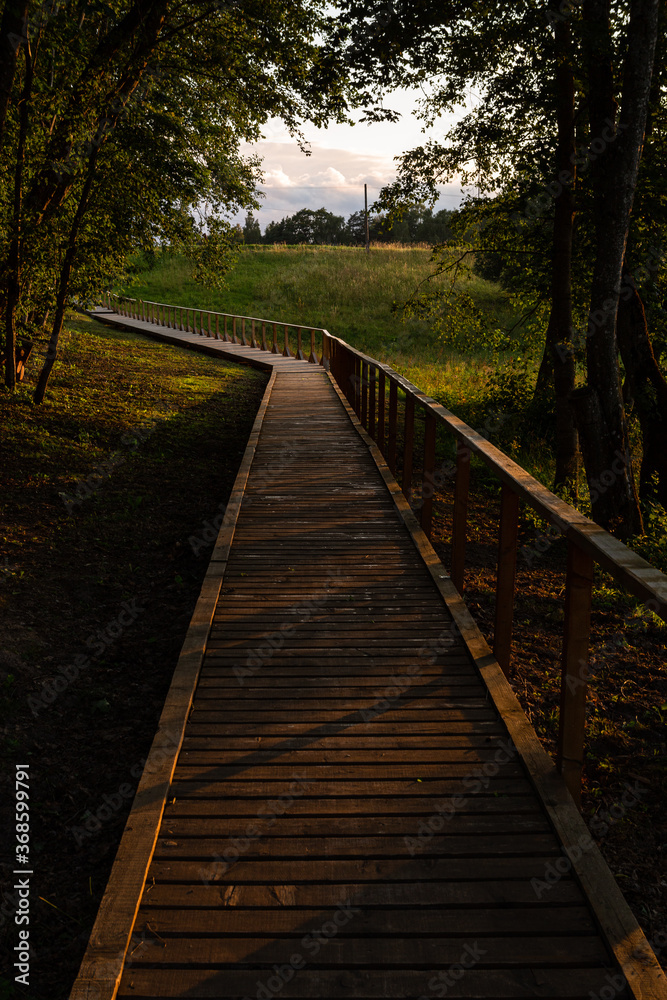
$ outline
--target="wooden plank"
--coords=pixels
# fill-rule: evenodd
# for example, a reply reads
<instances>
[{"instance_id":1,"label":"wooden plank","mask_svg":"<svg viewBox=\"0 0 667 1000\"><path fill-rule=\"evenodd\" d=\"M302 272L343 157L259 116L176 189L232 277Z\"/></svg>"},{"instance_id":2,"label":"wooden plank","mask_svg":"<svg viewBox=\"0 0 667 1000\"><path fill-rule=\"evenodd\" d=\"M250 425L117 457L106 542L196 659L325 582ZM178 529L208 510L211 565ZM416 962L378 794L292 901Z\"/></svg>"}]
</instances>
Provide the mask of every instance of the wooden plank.
<instances>
[{"instance_id":1,"label":"wooden plank","mask_svg":"<svg viewBox=\"0 0 667 1000\"><path fill-rule=\"evenodd\" d=\"M598 996L612 977L605 969L597 968L571 969L528 966L524 969L500 970L470 969L448 989L447 996L456 1000L503 1000L513 998L533 998L537 996L567 1000L590 1000L590 995ZM308 967L299 970L280 989L280 1000L299 1000L316 997L320 1000L336 1000L344 998L388 1000L420 997L431 994L428 984L434 977L433 969L388 971L380 969L349 971L312 969ZM256 997L259 976L255 970L238 971L170 969L158 970L130 969L125 979L118 1000L133 1000L137 997L153 996L162 998L185 997L201 1000L205 998L238 997ZM462 942L457 961L468 956ZM627 995L622 988L615 996L622 1000Z\"/></svg>"},{"instance_id":2,"label":"wooden plank","mask_svg":"<svg viewBox=\"0 0 667 1000\"><path fill-rule=\"evenodd\" d=\"M305 860L365 859L394 858L405 859L407 846L404 836L329 837L325 836L268 838L255 836L253 826L249 846L243 855L249 859L276 862L286 859ZM515 858L533 854L560 858L560 851L552 833L475 834L436 836L417 841L416 827L412 835L415 842L414 854L420 857L457 858ZM220 837L184 836L167 835L158 839L153 858L154 865L163 861L197 861L217 857L233 844L221 841ZM240 853L235 847L234 854Z\"/></svg>"},{"instance_id":3,"label":"wooden plank","mask_svg":"<svg viewBox=\"0 0 667 1000\"><path fill-rule=\"evenodd\" d=\"M430 841L436 832L458 838L492 833L518 835L528 832L542 834L549 831L548 823L542 815L533 813L473 814L453 813L436 814L437 820L431 826L421 818L410 816L310 816L294 817L290 815L265 817L254 816L249 824L247 817L223 816L215 819L215 830L218 837L233 837L250 836L249 829L254 838L338 836L366 837L383 835L395 840L397 836L409 836L425 842ZM211 816L179 816L177 810L169 810L169 815L164 815L160 837L177 840L181 837L202 837L211 833Z\"/></svg>"},{"instance_id":4,"label":"wooden plank","mask_svg":"<svg viewBox=\"0 0 667 1000\"><path fill-rule=\"evenodd\" d=\"M161 940L153 934L144 940L140 954L134 956L133 967L138 968L158 961L162 967L218 968L242 963L255 969L274 972L273 966L285 961L294 942L256 937L166 937ZM335 936L329 937L322 946L327 952L320 956L318 964L347 969L381 967L385 969L418 968L447 969L461 958L463 944L460 938L393 938L390 943L386 938L342 936L337 924L333 922ZM597 937L552 935L548 938L527 936L518 939L510 937L488 937L479 942L477 968L491 967L502 968L523 967L548 963L552 966L601 965L609 958L606 951ZM346 914L343 906L342 914L354 923L354 908L351 904Z\"/></svg>"},{"instance_id":5,"label":"wooden plank","mask_svg":"<svg viewBox=\"0 0 667 1000\"><path fill-rule=\"evenodd\" d=\"M270 795L276 797L281 795L292 796L297 792L308 798L341 798L385 795L389 797L450 796L465 797L475 787L473 778L466 782L465 778L448 778L420 780L418 775L402 780L385 780L375 783L365 780L340 780L331 783L308 779L306 789L298 787L299 776L295 774L291 780L275 780L271 782ZM171 783L170 795L180 798L222 798L229 796L266 799L267 789L260 783L239 779L228 778L223 781L207 780L199 781L182 779ZM486 789L476 794L480 795L527 794L530 786L525 779L517 777L491 779Z\"/></svg>"},{"instance_id":6,"label":"wooden plank","mask_svg":"<svg viewBox=\"0 0 667 1000\"><path fill-rule=\"evenodd\" d=\"M535 893L528 880L509 880L495 879L491 881L429 882L404 882L294 883L290 880L285 883L222 885L210 881L206 886L201 882L183 885L151 883L145 889L142 905L145 909L166 907L185 908L192 914L200 907L215 907L218 913L230 912L238 914L248 907L273 908L284 912L290 907L337 907L343 898L361 902L365 914L371 907L390 907L392 913L407 907L454 907L464 921L469 909L500 907L508 917L512 912L511 907L520 907L527 913L536 914ZM564 907L567 914L584 902L584 897L576 882L566 876L553 885L549 900L550 906Z\"/></svg>"},{"instance_id":7,"label":"wooden plank","mask_svg":"<svg viewBox=\"0 0 667 1000\"><path fill-rule=\"evenodd\" d=\"M524 935L556 934L565 936L593 934L596 930L586 907L575 906L542 908L534 907L510 910L504 907L493 909L449 909L428 910L412 907L399 910L368 909L364 900L363 910L353 923L369 936L391 935L408 938L432 936L438 938L453 932L457 935ZM299 909L280 906L257 908L239 911L235 907L184 911L149 906L139 910L136 928L137 932L152 931L162 937L181 936L190 938L198 936L251 935L268 937L272 935L302 937L305 933L321 928L322 924L339 912L336 908ZM347 933L343 926L341 934Z\"/></svg>"},{"instance_id":8,"label":"wooden plank","mask_svg":"<svg viewBox=\"0 0 667 1000\"><path fill-rule=\"evenodd\" d=\"M553 856L547 855L542 857L518 858L419 858L348 860L301 860L249 859L242 857L230 867L224 860L189 860L154 861L151 867L151 876L157 882L168 883L201 882L203 867L209 882L232 884L286 882L290 883L373 882L383 881L396 882L424 880L429 882L446 881L486 881L494 879L520 879L528 882L533 878L540 878L549 864L553 864Z\"/></svg>"}]
</instances>

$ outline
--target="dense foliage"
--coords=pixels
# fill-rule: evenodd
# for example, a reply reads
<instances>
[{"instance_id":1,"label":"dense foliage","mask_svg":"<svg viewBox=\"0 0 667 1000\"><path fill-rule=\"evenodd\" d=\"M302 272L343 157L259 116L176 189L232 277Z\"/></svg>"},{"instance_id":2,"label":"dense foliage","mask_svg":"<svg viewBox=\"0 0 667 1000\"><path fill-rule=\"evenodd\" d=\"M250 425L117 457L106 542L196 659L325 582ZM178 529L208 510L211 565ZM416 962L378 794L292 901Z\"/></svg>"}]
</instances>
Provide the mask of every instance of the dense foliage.
<instances>
[{"instance_id":1,"label":"dense foliage","mask_svg":"<svg viewBox=\"0 0 667 1000\"><path fill-rule=\"evenodd\" d=\"M250 212L243 229L244 242L248 244L285 244L336 245L363 246L366 240L365 213L361 211L351 213L347 220L342 216L335 215L323 207L319 210L303 209L277 222L269 222L263 236L258 222ZM401 218L390 219L386 213L369 213L369 238L374 243L426 244L433 245L445 243L453 234L449 223L453 213L445 209L434 213L428 206L421 204L406 208Z\"/></svg>"},{"instance_id":2,"label":"dense foliage","mask_svg":"<svg viewBox=\"0 0 667 1000\"><path fill-rule=\"evenodd\" d=\"M259 138L261 125L270 117L280 117L298 137L300 123L344 119L348 103L362 99L344 86L343 69L323 55L320 40L323 4L319 0L219 2L136 2L39 4L5 0L0 35L4 59L0 73L0 305L3 316L7 384L13 386L15 337L38 342L48 339L45 373L53 363L64 310L71 297L84 302L123 268L128 251L157 244L174 246L191 256L200 275L218 276L233 258L235 233L222 213L254 206L260 163L239 155L240 142Z\"/></svg>"}]
</instances>

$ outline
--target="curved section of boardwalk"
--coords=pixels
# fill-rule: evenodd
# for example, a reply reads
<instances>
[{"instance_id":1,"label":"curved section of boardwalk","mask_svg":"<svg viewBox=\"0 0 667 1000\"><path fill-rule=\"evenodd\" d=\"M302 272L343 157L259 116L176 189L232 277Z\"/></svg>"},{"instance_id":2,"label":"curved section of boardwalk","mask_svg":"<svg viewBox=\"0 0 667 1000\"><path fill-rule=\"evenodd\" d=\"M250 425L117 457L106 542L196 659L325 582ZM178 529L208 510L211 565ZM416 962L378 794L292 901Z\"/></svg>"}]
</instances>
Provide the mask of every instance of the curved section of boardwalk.
<instances>
[{"instance_id":1,"label":"curved section of boardwalk","mask_svg":"<svg viewBox=\"0 0 667 1000\"><path fill-rule=\"evenodd\" d=\"M511 997L588 998L614 986L614 997L629 995L545 809L443 597L426 566L368 449L322 368L263 355L278 368L257 443L193 702L116 995L123 1000L166 997L251 998Z\"/></svg>"}]
</instances>

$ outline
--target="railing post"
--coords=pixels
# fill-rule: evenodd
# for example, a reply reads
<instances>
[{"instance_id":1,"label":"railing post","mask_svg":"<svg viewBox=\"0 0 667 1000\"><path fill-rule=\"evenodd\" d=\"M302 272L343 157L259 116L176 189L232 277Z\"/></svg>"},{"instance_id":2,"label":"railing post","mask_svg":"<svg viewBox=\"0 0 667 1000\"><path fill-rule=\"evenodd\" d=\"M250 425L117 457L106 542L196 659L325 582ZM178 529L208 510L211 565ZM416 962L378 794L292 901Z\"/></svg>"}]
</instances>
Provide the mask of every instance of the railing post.
<instances>
[{"instance_id":1,"label":"railing post","mask_svg":"<svg viewBox=\"0 0 667 1000\"><path fill-rule=\"evenodd\" d=\"M360 419L363 426L368 430L368 390L369 386L368 379L368 363L362 360L361 363L361 378L360 382L361 396L361 414Z\"/></svg>"},{"instance_id":2,"label":"railing post","mask_svg":"<svg viewBox=\"0 0 667 1000\"><path fill-rule=\"evenodd\" d=\"M361 395L362 397L361 376L361 365L359 361L353 353L348 351L348 363L350 366L350 379L352 390L354 394L354 399L353 408L358 418L361 420L362 408Z\"/></svg>"},{"instance_id":3,"label":"railing post","mask_svg":"<svg viewBox=\"0 0 667 1000\"><path fill-rule=\"evenodd\" d=\"M505 675L509 677L514 604L514 600L518 538L519 500L518 495L504 482L501 487L501 503L499 533L494 636L493 652Z\"/></svg>"},{"instance_id":4,"label":"railing post","mask_svg":"<svg viewBox=\"0 0 667 1000\"><path fill-rule=\"evenodd\" d=\"M412 491L413 456L414 448L414 427L415 397L407 390L405 399L404 432L403 471L403 477L402 490L408 502L410 502Z\"/></svg>"},{"instance_id":5,"label":"railing post","mask_svg":"<svg viewBox=\"0 0 667 1000\"><path fill-rule=\"evenodd\" d=\"M220 339L219 322L219 316L216 312L215 319L215 339L218 340Z\"/></svg>"},{"instance_id":6,"label":"railing post","mask_svg":"<svg viewBox=\"0 0 667 1000\"><path fill-rule=\"evenodd\" d=\"M210 310L207 314L208 321L207 326L207 335L209 338L212 336L211 321L211 315Z\"/></svg>"},{"instance_id":7,"label":"railing post","mask_svg":"<svg viewBox=\"0 0 667 1000\"><path fill-rule=\"evenodd\" d=\"M251 339L250 346L256 349L258 346L256 338L255 321L254 317L251 321Z\"/></svg>"},{"instance_id":8,"label":"railing post","mask_svg":"<svg viewBox=\"0 0 667 1000\"><path fill-rule=\"evenodd\" d=\"M245 330L245 326L246 322L245 317L241 317L241 346L248 346L246 338Z\"/></svg>"},{"instance_id":9,"label":"railing post","mask_svg":"<svg viewBox=\"0 0 667 1000\"><path fill-rule=\"evenodd\" d=\"M383 455L385 454L386 447L385 440L385 431L386 419L385 415L386 401L386 377L383 369L379 369L378 390L377 430L376 440Z\"/></svg>"},{"instance_id":10,"label":"railing post","mask_svg":"<svg viewBox=\"0 0 667 1000\"><path fill-rule=\"evenodd\" d=\"M262 337L261 348L264 351L268 351L268 347L266 337L266 323L262 321L261 334Z\"/></svg>"},{"instance_id":11,"label":"railing post","mask_svg":"<svg viewBox=\"0 0 667 1000\"><path fill-rule=\"evenodd\" d=\"M289 345L289 328L286 323L284 326L284 348L282 353L284 357L290 358L294 356L290 353Z\"/></svg>"},{"instance_id":12,"label":"railing post","mask_svg":"<svg viewBox=\"0 0 667 1000\"><path fill-rule=\"evenodd\" d=\"M437 425L435 415L426 407L425 418L424 454L422 485L422 505L420 513L420 524L426 535L430 538L432 527L433 497L435 489L434 477L436 452L436 435Z\"/></svg>"},{"instance_id":13,"label":"railing post","mask_svg":"<svg viewBox=\"0 0 667 1000\"><path fill-rule=\"evenodd\" d=\"M370 436L374 441L376 438L376 369L374 365L369 365L368 378L369 382L368 391L368 431Z\"/></svg>"},{"instance_id":14,"label":"railing post","mask_svg":"<svg viewBox=\"0 0 667 1000\"><path fill-rule=\"evenodd\" d=\"M325 368L325 370L331 370L331 359L332 355L331 348L331 343L328 334L323 330L322 337L322 353L320 361L321 366Z\"/></svg>"},{"instance_id":15,"label":"railing post","mask_svg":"<svg viewBox=\"0 0 667 1000\"><path fill-rule=\"evenodd\" d=\"M456 478L452 530L451 555L451 579L459 593L463 592L464 584L465 554L467 535L467 510L470 474L470 451L461 442L457 442Z\"/></svg>"},{"instance_id":16,"label":"railing post","mask_svg":"<svg viewBox=\"0 0 667 1000\"><path fill-rule=\"evenodd\" d=\"M311 328L310 335L310 340L311 344L310 355L308 359L309 363L318 364L319 360L315 348L315 330Z\"/></svg>"},{"instance_id":17,"label":"railing post","mask_svg":"<svg viewBox=\"0 0 667 1000\"><path fill-rule=\"evenodd\" d=\"M236 334L237 324L237 317L235 315L232 322L232 336L231 343L238 344L237 333Z\"/></svg>"},{"instance_id":18,"label":"railing post","mask_svg":"<svg viewBox=\"0 0 667 1000\"><path fill-rule=\"evenodd\" d=\"M272 346L271 353L278 354L279 352L277 344L277 324L274 323L272 332L273 336L273 341Z\"/></svg>"},{"instance_id":19,"label":"railing post","mask_svg":"<svg viewBox=\"0 0 667 1000\"><path fill-rule=\"evenodd\" d=\"M397 427L398 393L396 381L390 379L389 396L389 418L387 452L387 463L393 475L396 475L397 444Z\"/></svg>"},{"instance_id":20,"label":"railing post","mask_svg":"<svg viewBox=\"0 0 667 1000\"><path fill-rule=\"evenodd\" d=\"M297 349L296 358L299 360L306 360L302 347L302 328L298 326L297 331Z\"/></svg>"},{"instance_id":21,"label":"railing post","mask_svg":"<svg viewBox=\"0 0 667 1000\"><path fill-rule=\"evenodd\" d=\"M575 802L579 807L581 798L581 781L584 758L585 711L589 668L590 623L594 569L593 557L572 541L568 541L565 599L565 614L562 659L560 714L557 754L557 766Z\"/></svg>"}]
</instances>

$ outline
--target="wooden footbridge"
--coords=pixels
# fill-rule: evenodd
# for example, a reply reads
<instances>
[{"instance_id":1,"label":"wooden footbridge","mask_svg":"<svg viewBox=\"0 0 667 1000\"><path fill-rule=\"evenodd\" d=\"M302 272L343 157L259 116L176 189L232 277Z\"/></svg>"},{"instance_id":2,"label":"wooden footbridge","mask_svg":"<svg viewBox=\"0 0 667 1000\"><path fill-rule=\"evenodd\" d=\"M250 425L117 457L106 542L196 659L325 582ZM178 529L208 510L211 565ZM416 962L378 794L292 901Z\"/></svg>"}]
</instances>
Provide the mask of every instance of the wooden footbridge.
<instances>
[{"instance_id":1,"label":"wooden footbridge","mask_svg":"<svg viewBox=\"0 0 667 1000\"><path fill-rule=\"evenodd\" d=\"M71 1000L162 998L487 998L666 998L665 977L576 808L582 757L586 661L593 561L597 561L665 616L667 580L606 533L553 496L486 441L394 372L322 331L292 329L264 321L120 300L95 314L104 321L266 369L270 376L79 975ZM540 746L503 673L509 662L519 499L529 503L559 525L569 542L559 758L555 766ZM502 481L495 649L491 652L462 601L470 452L477 452ZM433 492L438 487L437 433L454 435L457 445L451 577L429 544ZM404 493L393 478L399 466Z\"/></svg>"}]
</instances>

